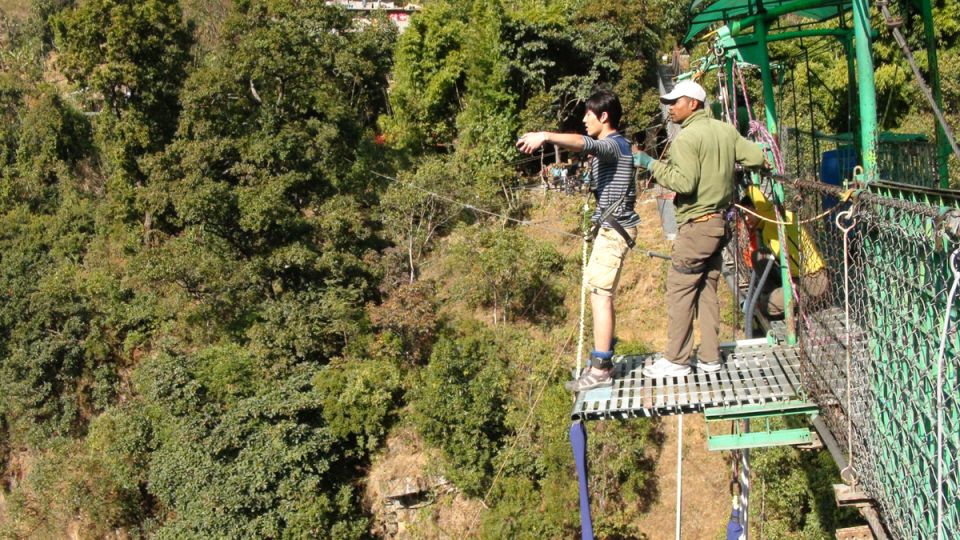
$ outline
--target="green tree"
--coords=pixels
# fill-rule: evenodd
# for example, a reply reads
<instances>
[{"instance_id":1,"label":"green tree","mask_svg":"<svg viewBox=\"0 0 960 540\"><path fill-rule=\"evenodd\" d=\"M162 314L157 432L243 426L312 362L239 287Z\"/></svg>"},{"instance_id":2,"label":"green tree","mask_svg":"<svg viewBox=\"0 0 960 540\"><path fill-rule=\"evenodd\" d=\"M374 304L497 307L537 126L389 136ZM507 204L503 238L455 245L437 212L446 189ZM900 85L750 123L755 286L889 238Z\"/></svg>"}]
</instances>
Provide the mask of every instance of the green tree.
<instances>
[{"instance_id":1,"label":"green tree","mask_svg":"<svg viewBox=\"0 0 960 540\"><path fill-rule=\"evenodd\" d=\"M432 157L422 161L412 173L401 172L397 182L392 183L386 190L381 198L379 207L386 232L396 245L404 251L410 284L416 280L421 261L430 252L441 235L450 230L460 216L462 208L454 202L453 196L463 196L464 189L468 189L466 177L456 165L456 161L439 157Z\"/></svg>"},{"instance_id":2,"label":"green tree","mask_svg":"<svg viewBox=\"0 0 960 540\"><path fill-rule=\"evenodd\" d=\"M268 1L244 3L225 25L223 38L234 44L215 61L198 69L185 84L179 134L162 155L150 160L151 183L142 200L155 217L157 238L184 238L155 255L153 267L173 270L159 279L209 291L206 313L218 313L222 330L251 338L255 344L283 359L329 358L363 327L363 303L374 295L375 278L364 259L378 246L369 206L376 185L364 171L366 129L383 100L379 97L389 65L379 49L388 45L395 31L386 19L358 29L344 11L313 2ZM189 263L196 256L217 258L195 286L177 277L178 273L195 273L203 267ZM180 256L183 249L207 251L207 255ZM204 240L194 247L187 238ZM218 306L233 305L224 312Z\"/></svg>"},{"instance_id":3,"label":"green tree","mask_svg":"<svg viewBox=\"0 0 960 540\"><path fill-rule=\"evenodd\" d=\"M455 289L472 305L491 309L491 318L494 324L505 322L516 316L534 319L555 315L557 307L562 305L562 295L557 278L562 275L564 267L562 258L551 246L534 240L515 228L494 229L473 228L467 230L466 236L452 248L450 263L453 273L459 277L454 284Z\"/></svg>"},{"instance_id":4,"label":"green tree","mask_svg":"<svg viewBox=\"0 0 960 540\"><path fill-rule=\"evenodd\" d=\"M456 485L472 496L482 495L492 480L494 460L507 432L505 421L506 390L508 382L504 351L500 350L492 333L477 324L465 324L463 328L447 331L437 342L416 386L412 389L410 398L414 423L426 441L442 449L447 462L446 472Z\"/></svg>"},{"instance_id":5,"label":"green tree","mask_svg":"<svg viewBox=\"0 0 960 540\"><path fill-rule=\"evenodd\" d=\"M108 173L120 183L115 188L128 191L146 178L138 164L138 158L161 149L175 133L180 106L178 99L181 84L185 78L191 40L178 0L90 0L56 16L53 23L59 52L58 64L63 74L83 91L83 101L86 109L100 112L97 123ZM144 227L150 228L148 216Z\"/></svg>"}]
</instances>

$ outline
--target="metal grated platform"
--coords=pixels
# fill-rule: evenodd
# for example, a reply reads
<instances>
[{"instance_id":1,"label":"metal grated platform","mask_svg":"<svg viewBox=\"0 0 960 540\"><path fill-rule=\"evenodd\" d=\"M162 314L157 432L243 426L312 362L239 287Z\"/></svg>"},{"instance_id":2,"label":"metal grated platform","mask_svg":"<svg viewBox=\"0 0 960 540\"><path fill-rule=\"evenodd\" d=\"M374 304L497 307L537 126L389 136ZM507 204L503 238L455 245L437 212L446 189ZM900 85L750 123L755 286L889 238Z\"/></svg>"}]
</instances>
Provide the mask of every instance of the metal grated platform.
<instances>
[{"instance_id":1,"label":"metal grated platform","mask_svg":"<svg viewBox=\"0 0 960 540\"><path fill-rule=\"evenodd\" d=\"M699 373L696 369L689 375L664 379L649 379L642 375L642 368L654 361L654 355L624 356L616 363L613 387L599 388L578 394L571 416L575 420L595 420L694 413L702 412L705 407L755 404L800 399L800 360L797 348L766 344L766 340L760 339L727 344L722 349L723 363L720 371L711 374Z\"/></svg>"}]
</instances>

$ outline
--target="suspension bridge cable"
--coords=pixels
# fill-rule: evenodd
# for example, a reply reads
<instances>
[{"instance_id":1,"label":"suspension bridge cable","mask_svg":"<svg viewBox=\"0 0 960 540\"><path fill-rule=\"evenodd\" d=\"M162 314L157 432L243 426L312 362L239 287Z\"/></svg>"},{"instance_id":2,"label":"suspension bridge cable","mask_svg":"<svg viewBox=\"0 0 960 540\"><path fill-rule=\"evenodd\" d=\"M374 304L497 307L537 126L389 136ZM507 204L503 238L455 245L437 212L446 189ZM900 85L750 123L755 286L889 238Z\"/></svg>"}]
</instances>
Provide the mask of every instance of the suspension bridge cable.
<instances>
[{"instance_id":1,"label":"suspension bridge cable","mask_svg":"<svg viewBox=\"0 0 960 540\"><path fill-rule=\"evenodd\" d=\"M957 144L956 139L951 128L947 122L930 89L922 75L916 63L911 50L899 28L903 20L894 18L889 11L887 0L878 0L877 4L880 6L882 14L888 27L890 28L895 40L900 47L910 66L917 84L930 105L954 153L960 158L960 149Z\"/></svg>"},{"instance_id":2,"label":"suspension bridge cable","mask_svg":"<svg viewBox=\"0 0 960 540\"><path fill-rule=\"evenodd\" d=\"M521 427L507 451L501 464L484 497L480 503L484 508L494 488L500 479L509 459L516 447L519 440L525 436L531 420L540 401L552 377L555 372L573 339L575 332L571 332L569 336L555 357L548 374L540 388L535 398ZM472 531L480 517L482 509L477 511L471 520L466 530Z\"/></svg>"},{"instance_id":3,"label":"suspension bridge cable","mask_svg":"<svg viewBox=\"0 0 960 540\"><path fill-rule=\"evenodd\" d=\"M540 401L561 360L565 355L573 337L572 333L559 350L552 363L551 367L532 404L511 445L508 449L495 476L480 504L485 507L489 498L502 475L510 456L514 451L519 440L525 436L531 420ZM538 290L533 299L521 316L526 314L548 285L544 284ZM584 305L585 299L581 296L581 303L579 329L582 336L584 320ZM469 532L476 526L481 510L476 513L467 528ZM585 237L581 236L583 246L585 251L586 242ZM564 257L565 258L571 254L568 250Z\"/></svg>"}]
</instances>

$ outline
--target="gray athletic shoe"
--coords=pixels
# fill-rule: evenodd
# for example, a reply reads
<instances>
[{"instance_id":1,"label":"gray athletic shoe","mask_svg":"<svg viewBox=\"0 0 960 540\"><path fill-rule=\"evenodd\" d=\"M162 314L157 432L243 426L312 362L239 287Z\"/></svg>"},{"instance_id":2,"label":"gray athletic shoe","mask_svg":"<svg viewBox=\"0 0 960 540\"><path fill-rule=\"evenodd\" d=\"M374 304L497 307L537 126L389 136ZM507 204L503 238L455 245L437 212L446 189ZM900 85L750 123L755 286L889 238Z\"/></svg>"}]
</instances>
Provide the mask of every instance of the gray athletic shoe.
<instances>
[{"instance_id":1,"label":"gray athletic shoe","mask_svg":"<svg viewBox=\"0 0 960 540\"><path fill-rule=\"evenodd\" d=\"M612 370L603 370L592 368L587 368L582 370L580 377L576 380L565 383L565 388L569 391L576 393L596 388L611 386L613 381Z\"/></svg>"}]
</instances>

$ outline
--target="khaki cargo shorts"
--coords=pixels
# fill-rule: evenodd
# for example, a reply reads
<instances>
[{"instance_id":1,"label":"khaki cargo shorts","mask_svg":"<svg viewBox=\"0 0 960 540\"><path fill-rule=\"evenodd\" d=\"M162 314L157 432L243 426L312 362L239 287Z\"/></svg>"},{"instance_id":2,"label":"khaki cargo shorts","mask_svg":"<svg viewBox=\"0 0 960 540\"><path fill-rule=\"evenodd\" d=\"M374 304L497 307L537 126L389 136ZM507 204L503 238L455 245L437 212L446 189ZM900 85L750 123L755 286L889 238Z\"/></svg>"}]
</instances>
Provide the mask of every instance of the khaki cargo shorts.
<instances>
[{"instance_id":1,"label":"khaki cargo shorts","mask_svg":"<svg viewBox=\"0 0 960 540\"><path fill-rule=\"evenodd\" d=\"M618 283L624 258L629 248L625 240L614 229L601 228L594 242L593 249L585 273L585 279L588 289L591 293L603 296L613 296ZM632 238L636 239L637 227L625 229Z\"/></svg>"}]
</instances>

